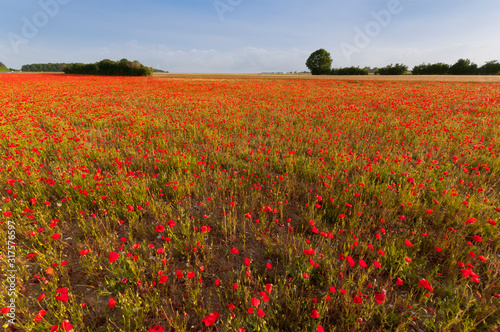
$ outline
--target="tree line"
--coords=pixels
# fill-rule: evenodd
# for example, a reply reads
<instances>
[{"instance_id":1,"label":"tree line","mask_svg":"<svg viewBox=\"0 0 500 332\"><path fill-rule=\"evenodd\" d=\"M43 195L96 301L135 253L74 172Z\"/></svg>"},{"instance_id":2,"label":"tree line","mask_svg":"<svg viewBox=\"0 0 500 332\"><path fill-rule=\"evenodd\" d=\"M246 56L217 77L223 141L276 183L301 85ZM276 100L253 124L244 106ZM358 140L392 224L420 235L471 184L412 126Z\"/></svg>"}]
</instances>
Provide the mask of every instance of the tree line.
<instances>
[{"instance_id":1,"label":"tree line","mask_svg":"<svg viewBox=\"0 0 500 332\"><path fill-rule=\"evenodd\" d=\"M450 65L443 63L415 65L411 71L412 75L500 75L500 63L496 60L486 62L483 66L479 67L469 59L459 59L456 63ZM331 68L332 60L330 53L323 49L319 49L311 54L305 63L312 75L368 75L370 71L366 68L353 67L339 68ZM408 73L408 66L398 63L375 69L374 74L383 75L403 75Z\"/></svg>"},{"instance_id":2,"label":"tree line","mask_svg":"<svg viewBox=\"0 0 500 332\"><path fill-rule=\"evenodd\" d=\"M63 72L64 67L69 64L63 63L41 63L37 64L32 64L24 65L21 67L21 71L26 72Z\"/></svg>"},{"instance_id":3,"label":"tree line","mask_svg":"<svg viewBox=\"0 0 500 332\"><path fill-rule=\"evenodd\" d=\"M64 73L69 74L97 75L116 76L151 76L153 72L153 68L147 67L136 61L129 61L126 59L122 59L119 61L114 61L106 59L99 62L88 64L77 63L68 65L63 68Z\"/></svg>"},{"instance_id":4,"label":"tree line","mask_svg":"<svg viewBox=\"0 0 500 332\"><path fill-rule=\"evenodd\" d=\"M118 76L151 76L154 70L150 67L146 67L137 61L130 61L126 59L122 59L118 61L114 61L107 59L105 59L99 62L89 64L77 63L58 63L36 64L23 65L21 70L24 72L63 72L67 74L95 75Z\"/></svg>"}]
</instances>

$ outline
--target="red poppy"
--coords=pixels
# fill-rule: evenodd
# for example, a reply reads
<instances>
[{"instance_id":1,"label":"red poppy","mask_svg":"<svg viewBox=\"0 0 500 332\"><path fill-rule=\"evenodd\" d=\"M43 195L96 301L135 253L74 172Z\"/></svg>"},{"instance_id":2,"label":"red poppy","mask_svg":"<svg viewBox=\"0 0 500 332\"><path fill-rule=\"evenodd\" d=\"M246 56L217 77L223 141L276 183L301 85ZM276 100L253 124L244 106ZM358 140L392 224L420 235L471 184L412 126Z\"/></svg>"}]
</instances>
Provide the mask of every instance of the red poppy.
<instances>
[{"instance_id":1,"label":"red poppy","mask_svg":"<svg viewBox=\"0 0 500 332\"><path fill-rule=\"evenodd\" d=\"M67 320L66 320L61 323L61 328L65 330L66 331L71 331L73 328L72 324Z\"/></svg>"},{"instance_id":2,"label":"red poppy","mask_svg":"<svg viewBox=\"0 0 500 332\"><path fill-rule=\"evenodd\" d=\"M410 246L411 247L415 245L413 244L407 239L405 239L405 245Z\"/></svg>"},{"instance_id":3,"label":"red poppy","mask_svg":"<svg viewBox=\"0 0 500 332\"><path fill-rule=\"evenodd\" d=\"M354 267L355 265L355 263L352 257L351 256L347 256L346 259L351 267Z\"/></svg>"},{"instance_id":4,"label":"red poppy","mask_svg":"<svg viewBox=\"0 0 500 332\"><path fill-rule=\"evenodd\" d=\"M383 293L375 292L375 301L380 304L382 304L385 300L385 294Z\"/></svg>"},{"instance_id":5,"label":"red poppy","mask_svg":"<svg viewBox=\"0 0 500 332\"><path fill-rule=\"evenodd\" d=\"M266 290L268 294L271 294L273 287L273 285L271 284L266 284Z\"/></svg>"},{"instance_id":6,"label":"red poppy","mask_svg":"<svg viewBox=\"0 0 500 332\"><path fill-rule=\"evenodd\" d=\"M319 314L318 310L314 309L311 312L310 317L314 319L315 319L319 318Z\"/></svg>"},{"instance_id":7,"label":"red poppy","mask_svg":"<svg viewBox=\"0 0 500 332\"><path fill-rule=\"evenodd\" d=\"M111 263L115 261L119 258L120 255L118 253L114 252L110 252L109 255L109 262Z\"/></svg>"},{"instance_id":8,"label":"red poppy","mask_svg":"<svg viewBox=\"0 0 500 332\"><path fill-rule=\"evenodd\" d=\"M218 312L216 311L212 312L214 313L209 313L209 315L201 320L201 322L205 324L206 327L213 325L219 317L220 317Z\"/></svg>"}]
</instances>

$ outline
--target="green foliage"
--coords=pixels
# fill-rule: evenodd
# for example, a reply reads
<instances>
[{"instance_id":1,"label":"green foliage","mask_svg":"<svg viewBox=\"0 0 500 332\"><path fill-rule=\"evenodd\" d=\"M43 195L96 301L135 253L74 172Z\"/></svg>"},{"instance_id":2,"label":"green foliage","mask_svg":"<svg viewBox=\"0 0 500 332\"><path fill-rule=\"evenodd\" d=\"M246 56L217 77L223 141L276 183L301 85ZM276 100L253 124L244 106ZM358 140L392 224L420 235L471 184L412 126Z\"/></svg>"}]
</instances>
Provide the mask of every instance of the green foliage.
<instances>
[{"instance_id":1,"label":"green foliage","mask_svg":"<svg viewBox=\"0 0 500 332\"><path fill-rule=\"evenodd\" d=\"M492 60L494 61L489 61L479 68L479 74L486 75L500 75L500 63L496 60Z\"/></svg>"},{"instance_id":2,"label":"green foliage","mask_svg":"<svg viewBox=\"0 0 500 332\"><path fill-rule=\"evenodd\" d=\"M91 64L83 64L81 63L71 64L64 67L64 73L69 74L97 75L114 76L151 76L153 72L153 68L144 66L136 60L132 62L122 58L120 61L114 61L107 59L105 59L99 62Z\"/></svg>"},{"instance_id":3,"label":"green foliage","mask_svg":"<svg viewBox=\"0 0 500 332\"><path fill-rule=\"evenodd\" d=\"M1 61L0 64L0 72L9 72L9 70Z\"/></svg>"},{"instance_id":4,"label":"green foliage","mask_svg":"<svg viewBox=\"0 0 500 332\"><path fill-rule=\"evenodd\" d=\"M397 64L399 63L395 64L396 65L391 64L385 67L379 68L375 71L375 74L382 75L405 75L408 70L408 66L407 66L403 64Z\"/></svg>"},{"instance_id":5,"label":"green foliage","mask_svg":"<svg viewBox=\"0 0 500 332\"><path fill-rule=\"evenodd\" d=\"M64 68L67 64L63 63L48 63L44 64L40 63L39 64L35 64L23 65L21 69L24 72L62 72Z\"/></svg>"},{"instance_id":6,"label":"green foliage","mask_svg":"<svg viewBox=\"0 0 500 332\"><path fill-rule=\"evenodd\" d=\"M415 75L443 75L448 74L449 68L451 67L447 64L443 63L439 62L441 63L429 64L423 64L415 66L412 70L412 74Z\"/></svg>"},{"instance_id":7,"label":"green foliage","mask_svg":"<svg viewBox=\"0 0 500 332\"><path fill-rule=\"evenodd\" d=\"M356 67L353 66L351 67L337 68L339 69L333 68L331 71L331 75L368 75L369 71L368 70L364 68Z\"/></svg>"},{"instance_id":8,"label":"green foliage","mask_svg":"<svg viewBox=\"0 0 500 332\"><path fill-rule=\"evenodd\" d=\"M459 59L456 63L451 66L449 70L449 74L454 75L473 75L478 73L478 69L476 64L472 62L468 59Z\"/></svg>"},{"instance_id":9,"label":"green foliage","mask_svg":"<svg viewBox=\"0 0 500 332\"><path fill-rule=\"evenodd\" d=\"M307 60L306 65L309 69L313 75L325 75L330 74L331 67L332 61L330 53L323 49L319 49L311 54Z\"/></svg>"}]
</instances>

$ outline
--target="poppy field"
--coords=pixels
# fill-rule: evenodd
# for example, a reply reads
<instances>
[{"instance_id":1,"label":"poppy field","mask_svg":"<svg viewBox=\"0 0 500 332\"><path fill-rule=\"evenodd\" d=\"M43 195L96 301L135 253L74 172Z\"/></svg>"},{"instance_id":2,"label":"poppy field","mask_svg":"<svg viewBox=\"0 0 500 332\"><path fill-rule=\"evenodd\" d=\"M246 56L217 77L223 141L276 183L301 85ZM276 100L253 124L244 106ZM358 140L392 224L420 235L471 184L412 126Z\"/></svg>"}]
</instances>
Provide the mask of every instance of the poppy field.
<instances>
[{"instance_id":1,"label":"poppy field","mask_svg":"<svg viewBox=\"0 0 500 332\"><path fill-rule=\"evenodd\" d=\"M0 322L7 331L490 331L500 328L500 83L369 81L338 81L287 79L207 79L107 77L33 74L0 75L0 249L2 295ZM14 311L15 324L8 322Z\"/></svg>"}]
</instances>

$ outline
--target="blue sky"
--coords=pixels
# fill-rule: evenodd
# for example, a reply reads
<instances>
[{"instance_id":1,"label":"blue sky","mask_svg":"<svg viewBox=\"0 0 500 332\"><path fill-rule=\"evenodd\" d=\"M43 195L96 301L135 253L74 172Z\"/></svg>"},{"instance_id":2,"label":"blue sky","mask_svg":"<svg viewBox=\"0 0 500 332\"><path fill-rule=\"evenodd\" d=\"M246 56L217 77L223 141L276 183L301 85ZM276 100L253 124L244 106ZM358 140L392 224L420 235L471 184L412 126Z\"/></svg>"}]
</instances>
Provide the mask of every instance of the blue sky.
<instances>
[{"instance_id":1,"label":"blue sky","mask_svg":"<svg viewBox=\"0 0 500 332\"><path fill-rule=\"evenodd\" d=\"M403 63L411 67L424 62L443 62L451 64L462 58L468 58L479 65L490 60L500 60L500 19L500 0L287 0L141 0L0 0L0 61L12 68L19 68L24 64L54 62L96 62L105 58L137 60L146 65L172 72L237 73L283 72L308 70L304 63L313 51L323 48L331 53L334 67L355 66L384 66L391 63Z\"/></svg>"}]
</instances>

